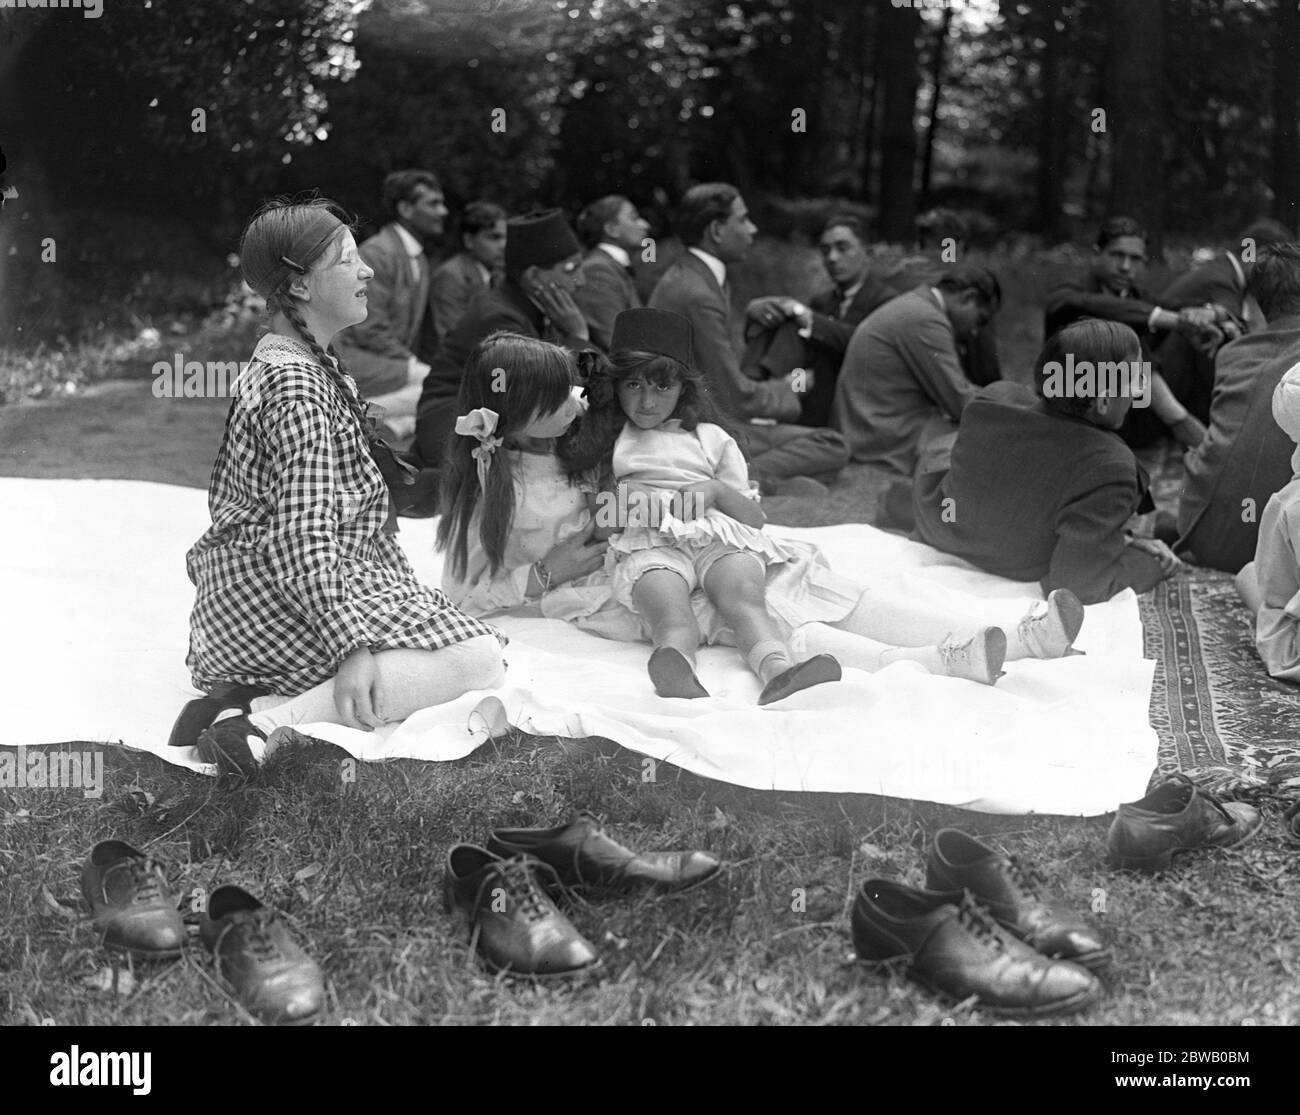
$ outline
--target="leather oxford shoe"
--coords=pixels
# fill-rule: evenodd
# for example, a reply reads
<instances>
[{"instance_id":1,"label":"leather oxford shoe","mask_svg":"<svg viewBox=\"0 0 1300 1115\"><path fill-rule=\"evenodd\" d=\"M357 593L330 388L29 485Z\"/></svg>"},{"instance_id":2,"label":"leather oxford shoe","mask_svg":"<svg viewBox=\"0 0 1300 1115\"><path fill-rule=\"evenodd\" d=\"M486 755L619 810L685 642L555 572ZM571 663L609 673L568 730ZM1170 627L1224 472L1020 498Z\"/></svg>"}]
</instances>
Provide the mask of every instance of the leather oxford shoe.
<instances>
[{"instance_id":1,"label":"leather oxford shoe","mask_svg":"<svg viewBox=\"0 0 1300 1115\"><path fill-rule=\"evenodd\" d=\"M448 852L444 878L444 904L448 914L459 913L469 927L472 942L489 970L538 977L569 975L595 966L600 960L595 949L557 908L542 888L536 873L550 870L544 863L523 855L504 859L480 847L459 843Z\"/></svg>"},{"instance_id":2,"label":"leather oxford shoe","mask_svg":"<svg viewBox=\"0 0 1300 1115\"><path fill-rule=\"evenodd\" d=\"M524 854L533 856L550 865L565 886L593 886L619 890L651 885L662 890L681 890L703 882L720 872L721 860L705 851L635 852L619 844L603 831L594 816L584 811L577 814L569 824L548 829L499 829L490 834L488 849L500 856Z\"/></svg>"},{"instance_id":3,"label":"leather oxford shoe","mask_svg":"<svg viewBox=\"0 0 1300 1115\"><path fill-rule=\"evenodd\" d=\"M1120 805L1108 833L1107 843L1111 867L1153 874L1167 869L1174 854L1201 848L1229 848L1242 844L1258 832L1263 818L1253 806L1238 802L1223 802L1182 774L1174 774L1137 802Z\"/></svg>"},{"instance_id":4,"label":"leather oxford shoe","mask_svg":"<svg viewBox=\"0 0 1300 1115\"><path fill-rule=\"evenodd\" d=\"M875 965L904 956L909 962L906 975L932 992L956 1001L976 996L982 1008L996 1014L1034 1016L1076 1011L1095 1003L1101 986L1095 976L1077 964L1046 958L1005 931L966 891L934 892L912 888L889 880L877 879L865 882L854 903L851 919L854 944L859 959Z\"/></svg>"},{"instance_id":5,"label":"leather oxford shoe","mask_svg":"<svg viewBox=\"0 0 1300 1115\"><path fill-rule=\"evenodd\" d=\"M101 934L104 945L143 959L166 959L180 956L187 936L175 895L170 891L162 869L156 861L124 842L111 840L95 844L81 872L82 891L93 912L95 926Z\"/></svg>"},{"instance_id":6,"label":"leather oxford shoe","mask_svg":"<svg viewBox=\"0 0 1300 1115\"><path fill-rule=\"evenodd\" d=\"M212 951L218 974L230 985L239 1001L252 1013L272 1024L303 1025L317 1021L324 1009L324 983L320 968L293 939L275 912L238 886L224 885L213 891L199 926L203 943Z\"/></svg>"},{"instance_id":7,"label":"leather oxford shoe","mask_svg":"<svg viewBox=\"0 0 1300 1115\"><path fill-rule=\"evenodd\" d=\"M1040 878L1015 858L998 852L957 829L945 827L936 834L927 866L927 887L934 891L968 890L1002 927L1047 957L1072 961L1095 971L1105 968L1112 957L1102 935L1077 917L1059 915L1042 899Z\"/></svg>"}]
</instances>

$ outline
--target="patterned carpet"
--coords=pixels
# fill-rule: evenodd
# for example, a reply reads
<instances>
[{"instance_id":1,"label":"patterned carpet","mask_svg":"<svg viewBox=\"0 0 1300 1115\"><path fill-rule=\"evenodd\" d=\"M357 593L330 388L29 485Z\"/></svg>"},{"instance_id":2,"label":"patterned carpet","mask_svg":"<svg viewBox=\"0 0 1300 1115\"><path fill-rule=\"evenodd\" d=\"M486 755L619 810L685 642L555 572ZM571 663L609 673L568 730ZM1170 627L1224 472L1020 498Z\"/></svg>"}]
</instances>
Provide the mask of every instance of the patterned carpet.
<instances>
[{"instance_id":1,"label":"patterned carpet","mask_svg":"<svg viewBox=\"0 0 1300 1115\"><path fill-rule=\"evenodd\" d=\"M1189 573L1167 580L1139 598L1147 657L1157 659L1150 714L1160 742L1158 775L1172 771L1195 772L1198 780L1227 789L1288 794L1300 786L1300 688L1268 677L1254 648L1252 620L1237 595L1230 574L1196 568Z\"/></svg>"}]
</instances>

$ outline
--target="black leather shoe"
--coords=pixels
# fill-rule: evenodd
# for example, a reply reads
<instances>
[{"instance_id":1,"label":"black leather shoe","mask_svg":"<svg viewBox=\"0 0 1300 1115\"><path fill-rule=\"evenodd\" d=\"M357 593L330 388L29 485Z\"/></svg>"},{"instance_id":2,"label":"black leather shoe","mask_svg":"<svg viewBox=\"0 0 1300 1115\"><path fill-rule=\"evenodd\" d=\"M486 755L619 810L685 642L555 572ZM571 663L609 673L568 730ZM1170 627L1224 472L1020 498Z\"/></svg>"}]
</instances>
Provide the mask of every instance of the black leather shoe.
<instances>
[{"instance_id":1,"label":"black leather shoe","mask_svg":"<svg viewBox=\"0 0 1300 1115\"><path fill-rule=\"evenodd\" d=\"M249 737L265 740L266 736L250 722L247 716L235 716L218 721L199 734L198 741L198 756L202 761L216 764L221 774L245 777L251 777L259 768L259 764L253 755L249 743Z\"/></svg>"},{"instance_id":2,"label":"black leather shoe","mask_svg":"<svg viewBox=\"0 0 1300 1115\"><path fill-rule=\"evenodd\" d=\"M213 891L200 924L200 935L212 954L219 974L233 990L237 999L252 1013L270 1023L282 1025L310 1025L322 1016L325 1001L323 976L318 966L294 940L275 912L238 886L224 885Z\"/></svg>"},{"instance_id":3,"label":"black leather shoe","mask_svg":"<svg viewBox=\"0 0 1300 1115\"><path fill-rule=\"evenodd\" d=\"M569 975L594 967L600 960L595 949L553 904L541 885L536 873L551 871L543 862L522 855L504 859L482 848L461 843L449 849L444 876L444 904L448 914L459 914L469 928L471 942L490 971L539 977Z\"/></svg>"},{"instance_id":4,"label":"black leather shoe","mask_svg":"<svg viewBox=\"0 0 1300 1115\"><path fill-rule=\"evenodd\" d=\"M909 961L907 976L934 993L957 1002L975 995L982 1007L995 1014L1033 1016L1079 1011L1097 1000L1101 986L1095 976L1077 964L1046 958L1005 931L966 891L936 892L912 888L889 880L877 879L865 882L854 903L851 920L855 950L860 959L874 965L905 957Z\"/></svg>"},{"instance_id":5,"label":"black leather shoe","mask_svg":"<svg viewBox=\"0 0 1300 1115\"><path fill-rule=\"evenodd\" d=\"M1073 961L1095 971L1105 968L1112 956L1101 934L1077 917L1058 914L1041 898L1042 879L1013 857L999 853L956 828L944 828L936 834L927 867L927 887L934 891L969 890L976 900L987 909L999 924L1030 946L1050 958Z\"/></svg>"},{"instance_id":6,"label":"black leather shoe","mask_svg":"<svg viewBox=\"0 0 1300 1115\"><path fill-rule=\"evenodd\" d=\"M617 843L601 829L596 818L587 812L579 812L569 824L548 829L499 829L491 834L488 845L490 851L501 856L527 854L548 863L565 886L590 886L621 890L644 886L665 890L682 890L701 883L717 875L721 868L721 860L704 850L637 853Z\"/></svg>"},{"instance_id":7,"label":"black leather shoe","mask_svg":"<svg viewBox=\"0 0 1300 1115\"><path fill-rule=\"evenodd\" d=\"M711 696L699 681L688 659L677 649L665 646L657 648L650 657L647 668L657 695L664 697L673 697L690 699L705 698Z\"/></svg>"},{"instance_id":8,"label":"black leather shoe","mask_svg":"<svg viewBox=\"0 0 1300 1115\"><path fill-rule=\"evenodd\" d=\"M168 959L180 956L186 936L176 897L170 890L160 865L144 853L121 841L111 840L95 844L81 872L82 891L93 912L94 922L105 946L145 959Z\"/></svg>"},{"instance_id":9,"label":"black leather shoe","mask_svg":"<svg viewBox=\"0 0 1300 1115\"><path fill-rule=\"evenodd\" d=\"M169 746L196 747L200 733L211 726L221 712L236 709L247 715L254 699L268 694L268 690L252 685L228 684L214 687L208 695L191 700L184 706L173 727L168 742Z\"/></svg>"},{"instance_id":10,"label":"black leather shoe","mask_svg":"<svg viewBox=\"0 0 1300 1115\"><path fill-rule=\"evenodd\" d=\"M1182 774L1175 774L1158 785L1143 799L1120 806L1108 833L1107 841L1110 866L1152 874L1168 869L1174 854L1202 848L1231 848L1247 841L1257 833L1262 825L1262 816L1253 806L1238 802L1224 802Z\"/></svg>"},{"instance_id":11,"label":"black leather shoe","mask_svg":"<svg viewBox=\"0 0 1300 1115\"><path fill-rule=\"evenodd\" d=\"M839 662L829 654L819 654L794 666L773 678L764 686L758 701L758 705L766 705L782 700L796 692L821 684L841 680L842 672Z\"/></svg>"}]
</instances>

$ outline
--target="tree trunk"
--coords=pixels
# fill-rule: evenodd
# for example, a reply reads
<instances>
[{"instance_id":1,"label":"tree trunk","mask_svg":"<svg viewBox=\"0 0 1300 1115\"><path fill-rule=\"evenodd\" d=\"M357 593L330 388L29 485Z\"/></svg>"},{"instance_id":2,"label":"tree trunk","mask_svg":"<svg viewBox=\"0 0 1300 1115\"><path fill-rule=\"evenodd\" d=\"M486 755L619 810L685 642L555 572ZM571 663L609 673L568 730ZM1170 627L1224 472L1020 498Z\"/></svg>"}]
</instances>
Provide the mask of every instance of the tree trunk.
<instances>
[{"instance_id":1,"label":"tree trunk","mask_svg":"<svg viewBox=\"0 0 1300 1115\"><path fill-rule=\"evenodd\" d=\"M931 71L932 91L923 153L920 191L924 205L928 206L930 200L934 142L937 130L939 107L941 100L946 48L953 12L951 8L945 8L936 39Z\"/></svg>"},{"instance_id":2,"label":"tree trunk","mask_svg":"<svg viewBox=\"0 0 1300 1115\"><path fill-rule=\"evenodd\" d=\"M887 0L880 0L879 32L881 39L879 83L883 88L881 145L879 236L886 241L911 242L915 234L915 171L917 140L914 117L919 81L916 39L922 23L919 10L912 8L896 8Z\"/></svg>"},{"instance_id":3,"label":"tree trunk","mask_svg":"<svg viewBox=\"0 0 1300 1115\"><path fill-rule=\"evenodd\" d=\"M1039 230L1048 243L1056 243L1066 238L1063 217L1064 186L1069 172L1065 98L1061 74L1061 61L1064 33L1056 27L1061 14L1061 0L1043 0L1042 25L1043 48L1040 57L1040 110L1039 123L1037 193Z\"/></svg>"},{"instance_id":4,"label":"tree trunk","mask_svg":"<svg viewBox=\"0 0 1300 1115\"><path fill-rule=\"evenodd\" d=\"M1149 232L1148 252L1155 258L1161 252L1164 190L1163 131L1163 57L1164 35L1162 0L1111 0L1111 76L1106 107L1107 127L1113 134L1110 210L1113 215L1128 215L1142 222Z\"/></svg>"},{"instance_id":5,"label":"tree trunk","mask_svg":"<svg viewBox=\"0 0 1300 1115\"><path fill-rule=\"evenodd\" d=\"M882 60L885 49L879 12L873 29L874 35L870 56L870 100L864 127L862 183L862 198L868 203L879 196L878 184L875 172L882 87L880 76L883 64ZM864 65L867 58L864 50Z\"/></svg>"},{"instance_id":6,"label":"tree trunk","mask_svg":"<svg viewBox=\"0 0 1300 1115\"><path fill-rule=\"evenodd\" d=\"M1272 162L1273 215L1294 232L1297 228L1300 200L1300 146L1297 139L1297 112L1298 76L1294 54L1300 39L1300 10L1294 2L1280 2L1275 5L1272 45L1273 71L1273 139Z\"/></svg>"}]
</instances>

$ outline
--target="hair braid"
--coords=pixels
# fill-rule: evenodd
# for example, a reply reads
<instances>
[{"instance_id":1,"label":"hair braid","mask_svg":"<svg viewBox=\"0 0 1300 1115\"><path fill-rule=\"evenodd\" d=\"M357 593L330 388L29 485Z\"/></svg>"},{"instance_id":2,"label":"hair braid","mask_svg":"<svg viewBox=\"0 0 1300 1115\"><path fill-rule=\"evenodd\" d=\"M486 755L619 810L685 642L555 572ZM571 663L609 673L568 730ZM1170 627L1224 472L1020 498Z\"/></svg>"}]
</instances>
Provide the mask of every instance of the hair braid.
<instances>
[{"instance_id":1,"label":"hair braid","mask_svg":"<svg viewBox=\"0 0 1300 1115\"><path fill-rule=\"evenodd\" d=\"M290 297L278 301L279 308L292 323L302 339L309 347L322 367L340 391L347 406L358 422L363 433L367 433L365 404L348 389L340 361L331 347L328 351L321 346L307 325L300 310Z\"/></svg>"}]
</instances>

